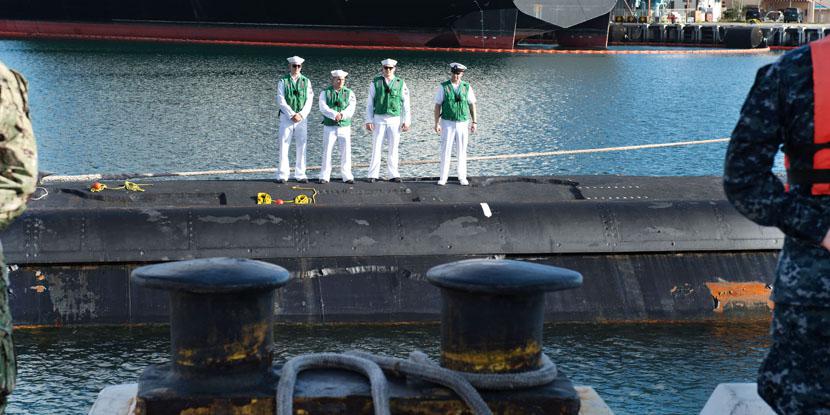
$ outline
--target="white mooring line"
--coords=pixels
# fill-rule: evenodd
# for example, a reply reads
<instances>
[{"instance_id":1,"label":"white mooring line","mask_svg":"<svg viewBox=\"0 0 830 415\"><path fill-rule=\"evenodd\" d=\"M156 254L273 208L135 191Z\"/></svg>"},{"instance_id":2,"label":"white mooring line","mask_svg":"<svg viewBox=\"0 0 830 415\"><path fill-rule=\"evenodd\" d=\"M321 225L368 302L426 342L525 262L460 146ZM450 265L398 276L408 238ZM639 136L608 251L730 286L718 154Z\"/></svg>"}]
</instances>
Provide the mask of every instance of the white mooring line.
<instances>
[{"instance_id":1,"label":"white mooring line","mask_svg":"<svg viewBox=\"0 0 830 415\"><path fill-rule=\"evenodd\" d=\"M51 175L42 178L40 184L49 184L69 182L84 182L100 180L119 180L139 178L164 177L187 177L209 175L264 174L276 172L276 168L253 168L251 169L235 169L213 170L180 172L134 173L64 175ZM468 157L467 161L496 160L526 158L545 157L580 154L627 151L660 148L698 145L728 142L729 138L714 139L626 146L585 149L550 151L546 152L536 152L513 154ZM423 160L409 160L401 161L399 165L415 165L436 164L440 161L436 159L427 159ZM352 167L368 167L368 163L355 163ZM309 166L306 170L319 170L321 166Z\"/></svg>"}]
</instances>

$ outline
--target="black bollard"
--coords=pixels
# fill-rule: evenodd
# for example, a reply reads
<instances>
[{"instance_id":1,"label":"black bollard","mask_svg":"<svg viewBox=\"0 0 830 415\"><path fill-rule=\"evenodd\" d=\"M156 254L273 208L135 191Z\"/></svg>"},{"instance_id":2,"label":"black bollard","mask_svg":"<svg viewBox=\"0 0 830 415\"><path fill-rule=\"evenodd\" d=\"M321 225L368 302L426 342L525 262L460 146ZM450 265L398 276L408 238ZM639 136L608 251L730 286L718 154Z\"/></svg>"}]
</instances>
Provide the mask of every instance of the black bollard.
<instances>
[{"instance_id":1,"label":"black bollard","mask_svg":"<svg viewBox=\"0 0 830 415\"><path fill-rule=\"evenodd\" d=\"M271 414L274 410L274 393L278 380L272 369L273 347L273 309L275 289L287 283L290 275L284 268L263 262L243 259L213 258L159 264L140 267L133 271L131 277L138 285L170 291L171 339L171 363L147 367L140 377L136 412L143 415L191 413L222 413Z\"/></svg>"},{"instance_id":2,"label":"black bollard","mask_svg":"<svg viewBox=\"0 0 830 415\"><path fill-rule=\"evenodd\" d=\"M471 259L446 264L430 268L426 278L441 289L443 299L441 361L442 366L459 371L479 373L506 373L523 372L538 369L541 365L544 297L545 292L581 287L582 277L578 272L553 266L508 260Z\"/></svg>"},{"instance_id":3,"label":"black bollard","mask_svg":"<svg viewBox=\"0 0 830 415\"><path fill-rule=\"evenodd\" d=\"M467 260L434 267L427 274L428 280L441 287L444 299L442 314L442 365L450 369L470 372L506 374L508 384L515 385L522 373L541 367L544 292L579 287L583 278L577 272L544 265L513 261ZM294 412L299 413L333 415L337 414L372 415L374 411L369 385L363 376L336 369L323 369L300 373L294 389ZM576 415L580 413L580 396L562 371L547 371L555 376L550 382L527 387L499 386L483 388L479 392L493 413L499 415L519 414L526 415ZM467 404L445 388L437 385L388 374L391 411L394 415L455 414L469 413Z\"/></svg>"}]
</instances>

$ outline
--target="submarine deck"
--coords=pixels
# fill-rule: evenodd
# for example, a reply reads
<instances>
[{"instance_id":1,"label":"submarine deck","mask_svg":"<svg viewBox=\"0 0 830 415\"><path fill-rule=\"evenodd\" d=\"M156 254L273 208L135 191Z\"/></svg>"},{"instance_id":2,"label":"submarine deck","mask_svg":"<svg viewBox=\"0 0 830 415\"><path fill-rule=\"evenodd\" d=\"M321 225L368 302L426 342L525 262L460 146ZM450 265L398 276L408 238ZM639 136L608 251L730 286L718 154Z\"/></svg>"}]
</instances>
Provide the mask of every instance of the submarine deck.
<instances>
[{"instance_id":1,"label":"submarine deck","mask_svg":"<svg viewBox=\"0 0 830 415\"><path fill-rule=\"evenodd\" d=\"M127 207L254 206L258 192L266 192L277 198L289 199L300 192L290 188L297 186L316 189L319 193L316 204L322 206L353 205L387 205L500 202L517 203L541 203L590 200L599 201L662 201L723 200L722 178L714 176L676 177L622 176L514 176L470 178L471 186L460 186L457 181L449 181L446 186L437 186L434 178L404 179L402 184L380 180L372 184L358 178L353 185L336 180L322 185L314 180L304 184L291 181L279 185L272 180L150 180L134 179L133 182L151 185L143 187L146 192L133 192L109 189L95 193L89 191L89 183L57 183L46 185L50 195L42 199L30 202L29 209L99 208ZM109 187L122 184L115 181L104 181Z\"/></svg>"}]
</instances>

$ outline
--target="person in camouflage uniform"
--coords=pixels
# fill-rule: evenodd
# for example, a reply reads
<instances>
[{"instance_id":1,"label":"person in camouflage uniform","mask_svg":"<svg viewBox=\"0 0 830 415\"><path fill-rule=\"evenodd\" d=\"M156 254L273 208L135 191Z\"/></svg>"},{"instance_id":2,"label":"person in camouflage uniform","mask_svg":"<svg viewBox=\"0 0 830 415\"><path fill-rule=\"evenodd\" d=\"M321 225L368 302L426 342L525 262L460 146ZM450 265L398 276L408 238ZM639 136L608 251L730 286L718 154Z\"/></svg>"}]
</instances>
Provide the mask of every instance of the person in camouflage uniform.
<instances>
[{"instance_id":1,"label":"person in camouflage uniform","mask_svg":"<svg viewBox=\"0 0 830 415\"><path fill-rule=\"evenodd\" d=\"M9 70L0 62L0 229L5 228L10 222L24 211L27 198L35 189L37 177L37 157L35 141L30 120L27 95L28 85L24 78L19 73ZM16 375L16 365L12 340L12 320L8 302L8 271L2 256L2 246L0 246L0 267L2 274L0 281L0 390L0 414L4 413L8 396L14 388Z\"/></svg>"},{"instance_id":2,"label":"person in camouflage uniform","mask_svg":"<svg viewBox=\"0 0 830 415\"><path fill-rule=\"evenodd\" d=\"M811 45L805 45L782 56L778 61L759 70L753 86L743 106L727 151L724 174L724 187L727 197L739 212L760 225L777 227L787 235L779 259L772 295L775 305L771 330L772 338L771 348L759 371L758 393L779 414L830 415L830 234L830 195L814 195L813 183L826 181L800 182L791 175L788 191L771 170L779 147L788 157L790 173L818 168L813 166L812 149L818 148L814 145L814 89Z\"/></svg>"}]
</instances>

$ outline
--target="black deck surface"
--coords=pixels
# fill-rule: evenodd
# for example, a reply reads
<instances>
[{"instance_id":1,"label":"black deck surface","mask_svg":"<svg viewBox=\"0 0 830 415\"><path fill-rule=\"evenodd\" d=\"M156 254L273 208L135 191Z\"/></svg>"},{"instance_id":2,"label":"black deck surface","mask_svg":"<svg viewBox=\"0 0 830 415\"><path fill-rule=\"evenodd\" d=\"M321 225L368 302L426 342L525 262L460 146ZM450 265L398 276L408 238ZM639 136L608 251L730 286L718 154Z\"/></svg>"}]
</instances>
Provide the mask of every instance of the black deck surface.
<instances>
[{"instance_id":1,"label":"black deck surface","mask_svg":"<svg viewBox=\"0 0 830 415\"><path fill-rule=\"evenodd\" d=\"M256 205L256 193L265 192L275 199L292 199L300 193L311 194L312 190L292 189L297 186L319 191L316 201L319 206L360 205L387 205L500 202L537 203L587 200L594 201L694 201L724 199L720 176L691 177L647 177L606 175L602 176L477 177L470 179L471 186L464 187L452 180L445 186L437 186L435 179L406 179L401 183L382 181L371 183L358 179L353 185L337 181L321 184L313 180L305 184L290 181L279 185L272 180L161 180L135 179L135 183L146 184L144 193L108 189L97 193L89 192L89 183L58 183L45 186L49 193L45 198L30 202L30 209L133 207L247 206ZM121 186L123 182L103 181L109 187ZM35 197L42 195L43 190L39 190Z\"/></svg>"}]
</instances>

